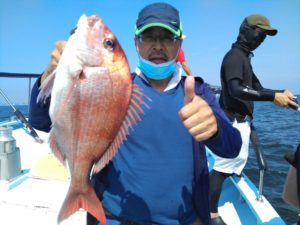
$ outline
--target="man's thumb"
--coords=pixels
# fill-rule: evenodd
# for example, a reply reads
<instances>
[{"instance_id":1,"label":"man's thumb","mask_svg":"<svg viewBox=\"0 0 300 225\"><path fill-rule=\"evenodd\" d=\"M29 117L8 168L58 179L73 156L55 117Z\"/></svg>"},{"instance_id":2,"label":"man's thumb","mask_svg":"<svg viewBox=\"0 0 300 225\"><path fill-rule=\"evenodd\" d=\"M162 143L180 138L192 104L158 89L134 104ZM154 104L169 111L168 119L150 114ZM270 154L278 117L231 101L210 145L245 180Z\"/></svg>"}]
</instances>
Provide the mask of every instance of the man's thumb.
<instances>
[{"instance_id":1,"label":"man's thumb","mask_svg":"<svg viewBox=\"0 0 300 225\"><path fill-rule=\"evenodd\" d=\"M192 101L195 96L195 78L192 76L187 76L186 78L184 87L185 91L185 104L187 104Z\"/></svg>"}]
</instances>

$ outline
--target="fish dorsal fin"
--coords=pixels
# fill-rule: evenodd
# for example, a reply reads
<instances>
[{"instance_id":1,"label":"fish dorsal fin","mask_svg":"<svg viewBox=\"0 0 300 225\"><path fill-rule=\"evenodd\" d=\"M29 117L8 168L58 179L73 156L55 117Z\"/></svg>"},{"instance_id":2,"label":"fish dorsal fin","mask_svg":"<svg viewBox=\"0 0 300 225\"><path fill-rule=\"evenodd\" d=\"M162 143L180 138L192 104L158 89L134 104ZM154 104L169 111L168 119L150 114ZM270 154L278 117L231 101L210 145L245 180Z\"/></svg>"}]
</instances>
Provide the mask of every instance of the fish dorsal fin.
<instances>
[{"instance_id":1,"label":"fish dorsal fin","mask_svg":"<svg viewBox=\"0 0 300 225\"><path fill-rule=\"evenodd\" d=\"M138 86L134 84L130 103L127 113L119 130L116 136L109 146L108 148L98 162L94 165L93 169L93 173L97 173L107 165L109 161L111 161L114 156L118 150L119 146L127 139L127 136L129 132L129 128L133 129L132 126L136 124L137 124L137 122L141 120L141 119L140 115L144 113L141 107L142 103L148 107L144 102L141 97L146 97Z\"/></svg>"}]
</instances>

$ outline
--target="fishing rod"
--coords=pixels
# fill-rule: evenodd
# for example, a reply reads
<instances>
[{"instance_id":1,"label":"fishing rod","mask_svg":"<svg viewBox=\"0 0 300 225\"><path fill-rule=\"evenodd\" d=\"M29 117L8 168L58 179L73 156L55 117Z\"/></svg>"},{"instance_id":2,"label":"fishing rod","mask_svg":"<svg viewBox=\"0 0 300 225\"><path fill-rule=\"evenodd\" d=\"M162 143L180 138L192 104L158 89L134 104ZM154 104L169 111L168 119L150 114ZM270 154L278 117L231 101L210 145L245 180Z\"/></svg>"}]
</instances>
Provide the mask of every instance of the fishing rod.
<instances>
[{"instance_id":1,"label":"fishing rod","mask_svg":"<svg viewBox=\"0 0 300 225\"><path fill-rule=\"evenodd\" d=\"M34 138L36 142L41 143L43 143L43 141L38 135L36 132L31 126L28 122L27 120L21 112L15 107L13 105L8 98L0 88L0 93L5 100L10 106L13 110L15 115L22 123L25 128L29 131L30 135Z\"/></svg>"},{"instance_id":2,"label":"fishing rod","mask_svg":"<svg viewBox=\"0 0 300 225\"><path fill-rule=\"evenodd\" d=\"M300 107L296 107L291 105L290 103L289 106L289 107L294 110L299 111L300 111ZM299 105L298 101L295 99L297 98L291 100L293 101Z\"/></svg>"}]
</instances>

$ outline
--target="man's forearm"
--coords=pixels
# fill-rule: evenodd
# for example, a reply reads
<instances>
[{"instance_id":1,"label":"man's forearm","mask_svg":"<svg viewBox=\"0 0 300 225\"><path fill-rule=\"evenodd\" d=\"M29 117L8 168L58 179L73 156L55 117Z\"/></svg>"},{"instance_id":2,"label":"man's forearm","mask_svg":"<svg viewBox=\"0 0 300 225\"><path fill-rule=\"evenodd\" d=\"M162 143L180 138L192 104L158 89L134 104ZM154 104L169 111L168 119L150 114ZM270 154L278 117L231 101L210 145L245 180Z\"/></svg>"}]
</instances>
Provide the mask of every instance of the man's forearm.
<instances>
[{"instance_id":1,"label":"man's forearm","mask_svg":"<svg viewBox=\"0 0 300 225\"><path fill-rule=\"evenodd\" d=\"M244 100L253 101L273 101L275 97L275 92L274 90L266 89L263 88L259 90L256 90L251 87L245 85L241 83L241 81L237 79L233 79L235 80L231 80L228 82L228 86L229 92L232 97Z\"/></svg>"}]
</instances>

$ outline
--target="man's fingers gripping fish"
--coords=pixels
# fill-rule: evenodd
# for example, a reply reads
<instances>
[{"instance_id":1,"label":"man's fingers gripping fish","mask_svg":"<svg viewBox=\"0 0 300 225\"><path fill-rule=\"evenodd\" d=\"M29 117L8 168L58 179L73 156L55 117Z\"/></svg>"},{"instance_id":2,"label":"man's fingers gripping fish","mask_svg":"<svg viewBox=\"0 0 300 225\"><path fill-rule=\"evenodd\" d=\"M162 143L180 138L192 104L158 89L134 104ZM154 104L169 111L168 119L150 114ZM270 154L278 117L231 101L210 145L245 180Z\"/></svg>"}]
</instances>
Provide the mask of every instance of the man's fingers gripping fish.
<instances>
[{"instance_id":1,"label":"man's fingers gripping fish","mask_svg":"<svg viewBox=\"0 0 300 225\"><path fill-rule=\"evenodd\" d=\"M83 208L99 220L102 224L106 224L106 218L101 204L90 182L90 173L93 167L93 173L99 172L115 155L120 145L126 138L129 128L139 120L142 112L143 95L140 89L132 83L130 71L126 57L116 37L98 16L83 16L79 20L75 33L69 38L57 68L51 96L50 115L52 122L50 137L50 145L54 153L61 162L67 161L71 175L71 182L70 187L58 217L58 223L76 212L79 208Z\"/></svg>"}]
</instances>

